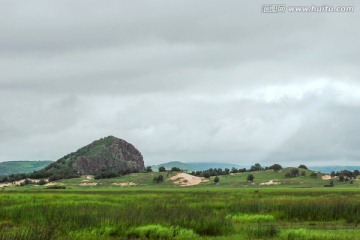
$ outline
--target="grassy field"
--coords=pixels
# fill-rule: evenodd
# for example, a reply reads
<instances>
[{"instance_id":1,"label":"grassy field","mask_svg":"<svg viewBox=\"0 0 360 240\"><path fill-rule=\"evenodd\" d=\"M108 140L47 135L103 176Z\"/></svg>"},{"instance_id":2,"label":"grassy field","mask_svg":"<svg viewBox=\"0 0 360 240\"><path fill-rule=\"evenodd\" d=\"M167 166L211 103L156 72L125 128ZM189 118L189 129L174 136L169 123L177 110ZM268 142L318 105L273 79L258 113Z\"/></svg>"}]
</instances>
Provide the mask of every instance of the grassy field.
<instances>
[{"instance_id":1,"label":"grassy field","mask_svg":"<svg viewBox=\"0 0 360 240\"><path fill-rule=\"evenodd\" d=\"M255 184L246 182L246 173L225 176L221 176L219 185L210 181L199 186L185 187L177 186L167 178L176 173L164 174L165 182L158 184L152 182L152 178L160 173L137 173L114 179L90 180L98 186L80 186L84 179L72 179L59 181L67 187L63 190L52 190L42 186L11 187L0 190L0 240L17 239L133 239L272 239L309 239L313 240L334 239L360 239L360 231L358 227L360 220L360 191L358 179L353 184L336 182L333 188L322 187L326 181L305 176L291 179L284 179L283 172L270 172L255 173ZM256 183L276 179L285 183L271 186L260 186ZM129 187L120 187L111 184L115 182L137 182L139 186Z\"/></svg>"}]
</instances>

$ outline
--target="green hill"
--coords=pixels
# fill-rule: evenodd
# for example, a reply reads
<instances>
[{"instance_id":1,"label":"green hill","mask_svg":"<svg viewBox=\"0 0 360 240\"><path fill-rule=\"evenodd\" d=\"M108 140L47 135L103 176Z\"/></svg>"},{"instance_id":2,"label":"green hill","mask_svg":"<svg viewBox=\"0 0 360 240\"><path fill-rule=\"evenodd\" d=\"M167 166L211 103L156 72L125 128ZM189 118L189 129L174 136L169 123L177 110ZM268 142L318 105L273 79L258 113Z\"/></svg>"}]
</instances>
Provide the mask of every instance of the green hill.
<instances>
[{"instance_id":1,"label":"green hill","mask_svg":"<svg viewBox=\"0 0 360 240\"><path fill-rule=\"evenodd\" d=\"M4 176L12 174L25 173L29 173L35 171L37 171L47 166L53 162L48 160L46 161L10 161L0 162L0 176Z\"/></svg>"}]
</instances>

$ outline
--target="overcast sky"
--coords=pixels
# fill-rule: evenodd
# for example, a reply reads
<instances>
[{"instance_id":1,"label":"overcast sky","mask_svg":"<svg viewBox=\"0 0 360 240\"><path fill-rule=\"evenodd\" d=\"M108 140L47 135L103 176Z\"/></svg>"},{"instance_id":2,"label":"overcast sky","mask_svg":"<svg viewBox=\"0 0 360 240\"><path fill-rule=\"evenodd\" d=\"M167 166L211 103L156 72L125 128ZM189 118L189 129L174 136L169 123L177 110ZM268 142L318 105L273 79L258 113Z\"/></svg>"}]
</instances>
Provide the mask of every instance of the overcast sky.
<instances>
[{"instance_id":1,"label":"overcast sky","mask_svg":"<svg viewBox=\"0 0 360 240\"><path fill-rule=\"evenodd\" d=\"M182 1L100 0L24 1L2 0L0 6L0 160L55 160L101 137L113 135L131 143L142 152L146 165L178 160L185 162L226 162L248 165L259 162L265 166L275 162L288 166L304 163L310 165L343 164L360 165L360 4L356 1L301 1L301 5L316 4L355 6L354 13L261 13L261 5L273 2L268 0L242 1ZM289 1L282 2L299 6L299 1Z\"/></svg>"}]
</instances>

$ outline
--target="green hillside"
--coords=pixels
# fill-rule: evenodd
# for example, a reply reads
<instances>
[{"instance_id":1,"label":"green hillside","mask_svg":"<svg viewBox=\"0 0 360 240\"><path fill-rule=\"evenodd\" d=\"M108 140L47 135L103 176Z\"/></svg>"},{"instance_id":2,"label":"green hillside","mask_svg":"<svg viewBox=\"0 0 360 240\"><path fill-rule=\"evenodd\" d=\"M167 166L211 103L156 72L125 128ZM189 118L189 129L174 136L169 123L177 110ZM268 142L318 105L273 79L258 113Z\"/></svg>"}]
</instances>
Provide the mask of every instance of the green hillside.
<instances>
[{"instance_id":1,"label":"green hillside","mask_svg":"<svg viewBox=\"0 0 360 240\"><path fill-rule=\"evenodd\" d=\"M6 175L22 173L28 173L39 170L49 165L53 161L8 161L4 162L0 162L0 176L4 176Z\"/></svg>"}]
</instances>

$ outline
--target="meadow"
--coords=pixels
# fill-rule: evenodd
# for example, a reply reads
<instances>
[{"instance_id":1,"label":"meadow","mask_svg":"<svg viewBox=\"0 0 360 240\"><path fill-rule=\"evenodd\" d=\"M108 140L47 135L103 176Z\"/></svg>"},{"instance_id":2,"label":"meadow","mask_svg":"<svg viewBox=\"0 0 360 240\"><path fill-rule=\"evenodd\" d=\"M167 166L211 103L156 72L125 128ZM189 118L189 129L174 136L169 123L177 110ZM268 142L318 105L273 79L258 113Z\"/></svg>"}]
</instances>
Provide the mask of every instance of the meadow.
<instances>
[{"instance_id":1,"label":"meadow","mask_svg":"<svg viewBox=\"0 0 360 240\"><path fill-rule=\"evenodd\" d=\"M0 240L31 239L37 240L54 239L172 239L293 239L310 239L314 240L333 239L360 239L360 231L358 227L360 220L360 193L357 188L295 188L270 186L263 188L238 188L184 187L171 188L141 187L130 188L100 187L73 188L62 190L53 190L31 187L6 189L0 191Z\"/></svg>"}]
</instances>

